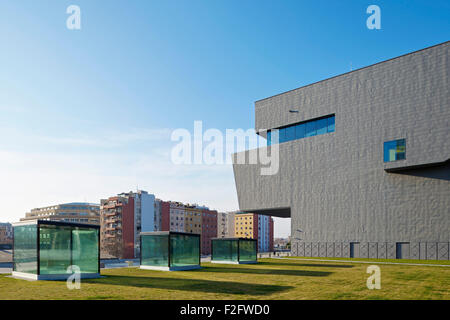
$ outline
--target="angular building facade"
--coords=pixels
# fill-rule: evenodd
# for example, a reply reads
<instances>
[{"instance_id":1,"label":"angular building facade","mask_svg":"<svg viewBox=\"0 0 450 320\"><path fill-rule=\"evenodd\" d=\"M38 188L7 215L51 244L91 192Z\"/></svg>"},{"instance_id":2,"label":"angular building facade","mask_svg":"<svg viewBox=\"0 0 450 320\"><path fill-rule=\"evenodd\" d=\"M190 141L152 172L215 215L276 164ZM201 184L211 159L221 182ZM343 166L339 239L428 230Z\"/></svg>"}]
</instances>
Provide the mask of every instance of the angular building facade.
<instances>
[{"instance_id":1,"label":"angular building facade","mask_svg":"<svg viewBox=\"0 0 450 320\"><path fill-rule=\"evenodd\" d=\"M237 163L235 156L233 165L240 211L283 217L291 217L292 254L299 256L328 257L436 259L449 259L450 225L450 148L449 57L450 41L356 70L255 102L255 128L257 133L269 140L267 149L271 151L279 148L279 169L274 175L261 175L261 169L266 165ZM270 140L279 132L279 141Z\"/></svg>"}]
</instances>

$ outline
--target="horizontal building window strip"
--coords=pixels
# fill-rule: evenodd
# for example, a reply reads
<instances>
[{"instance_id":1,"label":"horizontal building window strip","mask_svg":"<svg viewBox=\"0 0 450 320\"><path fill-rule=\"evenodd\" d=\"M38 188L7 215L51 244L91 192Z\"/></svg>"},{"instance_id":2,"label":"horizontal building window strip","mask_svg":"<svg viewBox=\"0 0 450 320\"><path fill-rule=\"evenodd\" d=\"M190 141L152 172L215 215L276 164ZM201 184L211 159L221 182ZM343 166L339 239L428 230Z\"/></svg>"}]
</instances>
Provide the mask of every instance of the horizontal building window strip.
<instances>
[{"instance_id":1,"label":"horizontal building window strip","mask_svg":"<svg viewBox=\"0 0 450 320\"><path fill-rule=\"evenodd\" d=\"M323 134L330 133L335 131L335 114L302 122L283 127L272 129L267 131L267 146L277 143L275 140L275 135L273 134L273 130L278 130L278 143L281 143L305 138Z\"/></svg>"}]
</instances>

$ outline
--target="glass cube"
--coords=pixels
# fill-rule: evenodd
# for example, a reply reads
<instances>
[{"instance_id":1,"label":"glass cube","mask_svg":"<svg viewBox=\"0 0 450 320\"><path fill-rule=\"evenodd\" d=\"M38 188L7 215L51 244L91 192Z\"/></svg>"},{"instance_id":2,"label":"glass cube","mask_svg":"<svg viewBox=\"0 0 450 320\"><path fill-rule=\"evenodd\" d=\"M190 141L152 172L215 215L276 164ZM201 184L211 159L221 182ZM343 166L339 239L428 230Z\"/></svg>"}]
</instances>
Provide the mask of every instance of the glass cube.
<instances>
[{"instance_id":1,"label":"glass cube","mask_svg":"<svg viewBox=\"0 0 450 320\"><path fill-rule=\"evenodd\" d=\"M140 268L144 269L170 271L175 271L196 269L200 268L200 235L196 234L175 232L144 232L140 234L141 248Z\"/></svg>"},{"instance_id":2,"label":"glass cube","mask_svg":"<svg viewBox=\"0 0 450 320\"><path fill-rule=\"evenodd\" d=\"M212 240L212 249L211 262L214 263L241 264L257 263L257 242L255 239L241 238L217 238Z\"/></svg>"},{"instance_id":3,"label":"glass cube","mask_svg":"<svg viewBox=\"0 0 450 320\"><path fill-rule=\"evenodd\" d=\"M100 238L99 226L55 221L50 221L36 220L38 221L24 222L13 224L13 277L35 280L65 280L75 272L80 272L80 278L95 278L100 276L100 265L99 261L100 257Z\"/></svg>"}]
</instances>

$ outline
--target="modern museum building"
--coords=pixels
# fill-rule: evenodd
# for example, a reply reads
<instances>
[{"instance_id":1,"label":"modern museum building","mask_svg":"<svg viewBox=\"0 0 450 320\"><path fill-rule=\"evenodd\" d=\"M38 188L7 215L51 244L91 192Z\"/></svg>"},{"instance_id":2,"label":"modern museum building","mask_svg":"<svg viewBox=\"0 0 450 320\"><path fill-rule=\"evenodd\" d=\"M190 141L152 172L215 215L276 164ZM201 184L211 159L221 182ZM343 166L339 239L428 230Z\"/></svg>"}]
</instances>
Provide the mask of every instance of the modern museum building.
<instances>
[{"instance_id":1,"label":"modern museum building","mask_svg":"<svg viewBox=\"0 0 450 320\"><path fill-rule=\"evenodd\" d=\"M233 166L240 211L291 218L291 249L294 256L329 257L427 259L448 260L450 236L450 108L449 97L450 79L449 42L446 42L266 98L255 103L255 131L267 140L267 146L260 147L271 153L278 147L278 170L272 174L263 174L261 169L268 166L260 162L253 164L238 162L240 153L234 154ZM244 151L247 160L251 151Z\"/></svg>"}]
</instances>

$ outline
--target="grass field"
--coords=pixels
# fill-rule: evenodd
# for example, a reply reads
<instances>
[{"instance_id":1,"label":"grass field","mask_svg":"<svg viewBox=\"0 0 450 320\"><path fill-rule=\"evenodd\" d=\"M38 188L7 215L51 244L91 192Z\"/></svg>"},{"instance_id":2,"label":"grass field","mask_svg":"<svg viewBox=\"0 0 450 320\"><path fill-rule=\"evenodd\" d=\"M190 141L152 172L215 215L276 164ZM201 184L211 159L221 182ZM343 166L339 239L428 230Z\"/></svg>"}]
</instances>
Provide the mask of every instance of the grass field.
<instances>
[{"instance_id":1,"label":"grass field","mask_svg":"<svg viewBox=\"0 0 450 320\"><path fill-rule=\"evenodd\" d=\"M351 261L360 262L358 261L367 262L373 262L375 265L377 262L386 263L392 263L396 264L400 263L411 264L446 265L450 265L450 260L420 260L414 259L416 260L410 259L381 259L359 258L330 258L322 257L318 258L314 257L300 257L290 256L285 258L291 259L312 260L334 260Z\"/></svg>"},{"instance_id":2,"label":"grass field","mask_svg":"<svg viewBox=\"0 0 450 320\"><path fill-rule=\"evenodd\" d=\"M0 299L192 299L196 300L213 299L387 299L443 299L450 300L450 267L409 266L399 265L379 265L381 269L381 290L368 290L365 283L369 275L366 271L368 265L359 263L303 261L291 259L263 259L256 265L223 265L202 263L202 269L193 271L171 272L142 270L135 268L107 269L101 271L103 278L82 281L80 290L68 290L65 282L41 281L29 281L14 279L4 275L0 276Z\"/></svg>"}]
</instances>

